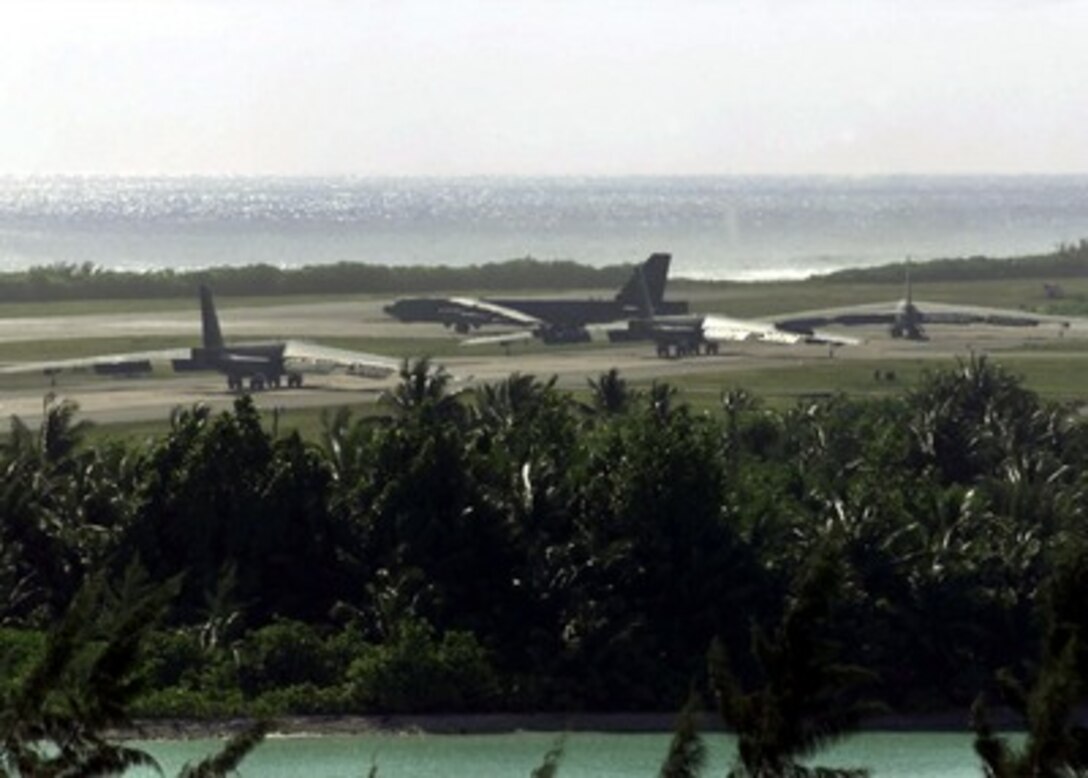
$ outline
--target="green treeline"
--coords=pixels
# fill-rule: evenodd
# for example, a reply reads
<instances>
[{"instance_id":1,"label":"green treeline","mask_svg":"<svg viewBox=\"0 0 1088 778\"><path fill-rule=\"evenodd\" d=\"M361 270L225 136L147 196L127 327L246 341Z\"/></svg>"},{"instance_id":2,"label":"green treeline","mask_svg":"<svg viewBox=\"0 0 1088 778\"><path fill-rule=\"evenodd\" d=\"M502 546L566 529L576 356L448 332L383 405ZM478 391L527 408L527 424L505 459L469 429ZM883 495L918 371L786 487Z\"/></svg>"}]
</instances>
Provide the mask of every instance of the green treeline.
<instances>
[{"instance_id":1,"label":"green treeline","mask_svg":"<svg viewBox=\"0 0 1088 778\"><path fill-rule=\"evenodd\" d=\"M993 279L1016 279L1046 277L1054 279L1082 278L1088 275L1088 239L1082 239L1076 243L1062 244L1049 254L996 259L982 256L936 259L912 263L910 271L913 280L924 282L948 282ZM906 267L904 263L895 263L876 267L841 270L817 278L822 281L877 283L902 283Z\"/></svg>"},{"instance_id":2,"label":"green treeline","mask_svg":"<svg viewBox=\"0 0 1088 778\"><path fill-rule=\"evenodd\" d=\"M570 261L547 261L523 258L465 267L439 266L394 266L348 262L292 268L281 268L264 264L191 270L157 270L141 272L108 269L89 264L56 264L0 274L0 303L111 299L134 299L190 297L198 284L206 284L225 296L255 296L319 294L378 294L401 295L443 292L532 289L544 291L618 287L628 279L632 265L617 265L597 268ZM1063 244L1047 255L997 259L982 257L931 260L912 264L912 276L918 281L959 281L993 279L1082 277L1088 273L1088 239L1074 244ZM846 270L812 278L816 282L902 283L905 265L899 263L878 267Z\"/></svg>"},{"instance_id":3,"label":"green treeline","mask_svg":"<svg viewBox=\"0 0 1088 778\"><path fill-rule=\"evenodd\" d=\"M393 266L345 262L285 269L263 264L234 267L225 266L189 271L157 270L142 272L105 269L91 264L62 264L35 267L25 271L0 273L0 302L38 302L104 299L134 299L190 297L199 284L207 284L223 296L256 296L318 294L409 294L441 291L502 290L525 288L548 290L619 287L630 275L631 266L621 265L596 268L569 261L546 261L524 258L497 263L464 267L438 266Z\"/></svg>"},{"instance_id":4,"label":"green treeline","mask_svg":"<svg viewBox=\"0 0 1088 778\"><path fill-rule=\"evenodd\" d=\"M141 446L86 445L72 405L53 404L40 431L14 421L0 455L0 650L2 695L42 655L44 634L97 570L118 581L136 560L154 582L177 581L160 627L148 638L133 712L152 715L679 709L691 689L714 686L736 720L767 726L759 712L777 698L754 690L784 668L806 681L800 697L854 712L863 696L903 713L967 708L982 690L996 696L1000 669L1029 676L1048 628L1040 612L1055 565L1086 545L1088 426L1071 409L1042 401L1001 368L979 358L932 374L901 399L861 400L839 397L772 411L741 390L724 394L718 413L696 413L665 383L636 393L613 371L592 382L591 400L584 402L526 374L455 395L444 373L423 363L405 367L401 384L384 399L385 416L362 419L330 412L320 443L269 435L247 397L217 416L200 407L175 412L167 435ZM1088 623L1082 600L1066 594L1057 645ZM802 734L772 731L762 737L796 747ZM839 715L821 725L821 733L847 721Z\"/></svg>"}]
</instances>

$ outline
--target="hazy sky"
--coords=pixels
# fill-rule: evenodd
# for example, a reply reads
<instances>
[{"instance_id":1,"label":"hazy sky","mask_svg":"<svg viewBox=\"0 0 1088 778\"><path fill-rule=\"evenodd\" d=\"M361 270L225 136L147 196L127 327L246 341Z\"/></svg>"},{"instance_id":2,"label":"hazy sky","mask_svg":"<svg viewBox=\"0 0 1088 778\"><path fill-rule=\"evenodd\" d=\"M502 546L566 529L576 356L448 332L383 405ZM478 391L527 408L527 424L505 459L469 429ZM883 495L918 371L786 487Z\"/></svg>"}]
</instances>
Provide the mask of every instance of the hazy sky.
<instances>
[{"instance_id":1,"label":"hazy sky","mask_svg":"<svg viewBox=\"0 0 1088 778\"><path fill-rule=\"evenodd\" d=\"M0 173L505 175L994 172L1088 173L1088 0L520 0L69 0L6 0L0 20Z\"/></svg>"}]
</instances>

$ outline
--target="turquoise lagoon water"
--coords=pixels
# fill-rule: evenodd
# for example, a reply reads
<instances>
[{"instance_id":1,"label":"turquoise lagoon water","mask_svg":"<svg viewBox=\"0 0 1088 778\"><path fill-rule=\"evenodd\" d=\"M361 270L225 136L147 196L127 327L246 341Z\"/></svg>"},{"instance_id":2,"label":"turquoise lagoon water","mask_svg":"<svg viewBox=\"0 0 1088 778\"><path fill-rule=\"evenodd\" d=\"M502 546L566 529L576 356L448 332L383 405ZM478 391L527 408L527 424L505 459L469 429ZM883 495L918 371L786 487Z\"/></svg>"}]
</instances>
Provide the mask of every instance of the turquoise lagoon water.
<instances>
[{"instance_id":1,"label":"turquoise lagoon water","mask_svg":"<svg viewBox=\"0 0 1088 778\"><path fill-rule=\"evenodd\" d=\"M353 736L288 737L268 739L243 765L238 774L252 778L364 778L375 763L381 778L458 778L491 778L528 777L557 739L554 733L515 733L498 735L453 735L377 734ZM963 778L982 774L967 733L865 733L826 751L815 763L823 766L871 768L874 776ZM614 734L582 733L567 735L559 774L561 778L617 778L631 776L656 776L668 746L670 734ZM160 761L167 775L174 775L183 764L213 752L220 744L212 740L163 741L135 744L151 752ZM706 736L709 760L704 776L723 776L734 755L734 741L729 735L713 734Z\"/></svg>"}]
</instances>

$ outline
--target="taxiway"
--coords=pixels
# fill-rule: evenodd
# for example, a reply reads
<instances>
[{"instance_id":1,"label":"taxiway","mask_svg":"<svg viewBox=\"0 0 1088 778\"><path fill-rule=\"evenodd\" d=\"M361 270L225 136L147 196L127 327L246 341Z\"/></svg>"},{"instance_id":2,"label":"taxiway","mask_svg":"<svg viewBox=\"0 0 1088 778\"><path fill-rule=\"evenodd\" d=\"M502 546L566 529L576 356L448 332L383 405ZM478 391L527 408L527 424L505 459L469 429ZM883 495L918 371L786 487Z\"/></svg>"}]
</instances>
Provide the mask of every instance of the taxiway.
<instances>
[{"instance_id":1,"label":"taxiway","mask_svg":"<svg viewBox=\"0 0 1088 778\"><path fill-rule=\"evenodd\" d=\"M832 349L818 345L778 346L740 342L716 356L671 360L657 358L650 343L521 349L515 345L506 355L481 356L466 348L441 361L461 386L500 380L517 371L547 379L554 375L561 387L579 388L614 366L629 380L663 380L689 373L721 373L736 368L765 367L811 361L918 357L943 361L970 353L1021 349L1066 338L1088 338L1088 332L1079 328L1036 327L1032 328L931 326L931 340L923 343L892 340L880 327L850 329L850 334L863 340L862 345ZM16 415L32 425L42 416L43 397L50 393L79 403L80 416L102 424L166 419L174 408L202 403L216 409L229 407L234 398L218 374L203 373L144 379L93 379L64 375L54 387L46 377L0 388L0 416ZM229 339L276 335L290 338L367 337L412 340L442 338L457 339L456 335L436 324L405 324L388 319L381 311L382 300L338 301L269 306L239 306L221 310L223 328ZM160 314L79 315L0 320L0 342L158 335L191 336L195 345L199 337L199 318L190 311L171 311ZM396 383L396 378L377 381L338 375L313 376L303 388L270 391L254 395L259 407L284 409L334 406L372 401ZM397 357L395 342L385 355Z\"/></svg>"}]
</instances>

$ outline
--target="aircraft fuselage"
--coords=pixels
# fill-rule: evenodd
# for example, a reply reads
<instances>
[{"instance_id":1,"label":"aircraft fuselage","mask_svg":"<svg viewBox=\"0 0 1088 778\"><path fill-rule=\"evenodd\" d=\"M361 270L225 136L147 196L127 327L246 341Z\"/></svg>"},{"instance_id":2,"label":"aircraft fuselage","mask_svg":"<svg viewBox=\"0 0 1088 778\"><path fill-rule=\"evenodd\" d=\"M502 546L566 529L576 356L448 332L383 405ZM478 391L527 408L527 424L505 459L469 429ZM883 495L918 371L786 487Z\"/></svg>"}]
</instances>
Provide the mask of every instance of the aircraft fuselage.
<instances>
[{"instance_id":1,"label":"aircraft fuselage","mask_svg":"<svg viewBox=\"0 0 1088 778\"><path fill-rule=\"evenodd\" d=\"M217 347L204 347L192 348L189 360L174 360L173 366L176 371L214 371L226 375L230 390L242 389L247 380L251 389L258 390L270 387L279 387L286 376L288 387L300 386L302 382L301 373L287 368L284 357L286 343L275 343L245 344Z\"/></svg>"}]
</instances>

